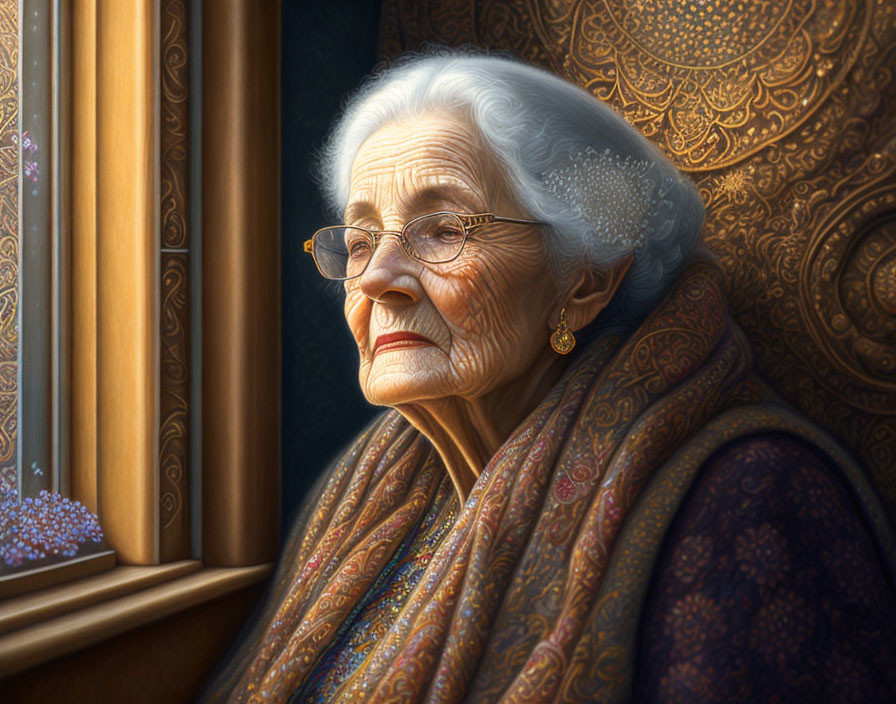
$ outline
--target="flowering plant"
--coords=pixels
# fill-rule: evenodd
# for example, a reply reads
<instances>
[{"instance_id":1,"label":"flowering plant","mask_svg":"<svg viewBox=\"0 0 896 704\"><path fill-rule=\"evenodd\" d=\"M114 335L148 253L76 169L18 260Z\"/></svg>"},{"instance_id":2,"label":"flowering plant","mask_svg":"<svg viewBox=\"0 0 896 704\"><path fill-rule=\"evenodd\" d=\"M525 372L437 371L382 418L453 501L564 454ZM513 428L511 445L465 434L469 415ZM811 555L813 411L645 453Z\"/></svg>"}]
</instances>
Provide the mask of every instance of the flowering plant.
<instances>
[{"instance_id":1,"label":"flowering plant","mask_svg":"<svg viewBox=\"0 0 896 704\"><path fill-rule=\"evenodd\" d=\"M29 130L22 134L21 142L23 158L23 169L24 177L32 182L37 183L39 179L39 167L34 155L38 148L36 143L31 136ZM14 144L18 144L18 135L14 133L11 138Z\"/></svg>"},{"instance_id":2,"label":"flowering plant","mask_svg":"<svg viewBox=\"0 0 896 704\"><path fill-rule=\"evenodd\" d=\"M17 567L28 561L35 561L53 557L74 557L82 546L90 541L97 544L103 542L104 536L97 517L82 504L56 493L43 490L35 497L28 497L19 502L15 491L8 491L0 494L0 567Z\"/></svg>"}]
</instances>

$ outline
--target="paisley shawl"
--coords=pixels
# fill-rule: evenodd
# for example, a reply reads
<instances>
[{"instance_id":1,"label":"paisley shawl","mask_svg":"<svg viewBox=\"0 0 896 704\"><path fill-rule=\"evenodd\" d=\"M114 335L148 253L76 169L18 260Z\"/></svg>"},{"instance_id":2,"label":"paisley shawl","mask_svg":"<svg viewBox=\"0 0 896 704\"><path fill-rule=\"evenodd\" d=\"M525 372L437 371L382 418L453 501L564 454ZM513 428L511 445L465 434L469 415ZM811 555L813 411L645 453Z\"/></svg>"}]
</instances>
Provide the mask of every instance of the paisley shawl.
<instances>
[{"instance_id":1,"label":"paisley shawl","mask_svg":"<svg viewBox=\"0 0 896 704\"><path fill-rule=\"evenodd\" d=\"M721 274L712 262L696 258L656 310L624 341L605 334L575 359L556 386L491 459L392 626L336 694L339 702L526 702L624 701L630 694L636 626L651 570L666 530L701 464L724 443L747 434L775 428L808 438L834 458L866 508L887 555L894 555L886 520L861 472L828 436L782 405L751 370L751 357L744 336L726 314ZM331 468L318 494L309 501L289 543L267 609L243 649L213 689L212 701L288 703L425 510L446 471L431 445L394 410L380 416Z\"/></svg>"}]
</instances>

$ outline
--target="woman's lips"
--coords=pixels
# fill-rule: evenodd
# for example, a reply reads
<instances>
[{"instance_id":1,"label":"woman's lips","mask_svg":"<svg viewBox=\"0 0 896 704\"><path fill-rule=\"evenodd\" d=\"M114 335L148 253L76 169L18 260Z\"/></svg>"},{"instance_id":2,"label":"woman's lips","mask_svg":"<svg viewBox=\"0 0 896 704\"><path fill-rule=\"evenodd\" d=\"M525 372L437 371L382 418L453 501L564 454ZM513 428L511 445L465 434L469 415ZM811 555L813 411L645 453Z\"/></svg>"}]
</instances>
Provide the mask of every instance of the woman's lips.
<instances>
[{"instance_id":1,"label":"woman's lips","mask_svg":"<svg viewBox=\"0 0 896 704\"><path fill-rule=\"evenodd\" d=\"M421 335L411 332L395 332L377 336L375 341L373 354L375 355L379 352L388 349L410 348L434 344L431 340Z\"/></svg>"}]
</instances>

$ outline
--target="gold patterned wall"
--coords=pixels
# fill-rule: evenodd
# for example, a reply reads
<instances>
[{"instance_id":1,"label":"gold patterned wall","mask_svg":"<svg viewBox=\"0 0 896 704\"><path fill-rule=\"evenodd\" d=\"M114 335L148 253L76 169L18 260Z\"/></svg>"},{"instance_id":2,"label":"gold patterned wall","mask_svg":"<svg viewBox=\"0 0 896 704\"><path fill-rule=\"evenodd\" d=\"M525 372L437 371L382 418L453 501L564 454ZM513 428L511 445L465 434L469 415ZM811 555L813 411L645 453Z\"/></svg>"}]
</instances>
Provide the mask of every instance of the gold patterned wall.
<instances>
[{"instance_id":1,"label":"gold patterned wall","mask_svg":"<svg viewBox=\"0 0 896 704\"><path fill-rule=\"evenodd\" d=\"M18 309L18 176L19 170L18 127L18 0L0 0L0 492L16 487L16 454L18 387L18 332L17 319Z\"/></svg>"},{"instance_id":2,"label":"gold patterned wall","mask_svg":"<svg viewBox=\"0 0 896 704\"><path fill-rule=\"evenodd\" d=\"M697 182L707 210L704 240L719 256L726 272L731 310L752 340L758 369L787 398L849 445L864 462L896 515L896 79L896 3L887 0L501 0L385 0L380 52L388 58L427 42L506 49L580 84L623 114Z\"/></svg>"}]
</instances>

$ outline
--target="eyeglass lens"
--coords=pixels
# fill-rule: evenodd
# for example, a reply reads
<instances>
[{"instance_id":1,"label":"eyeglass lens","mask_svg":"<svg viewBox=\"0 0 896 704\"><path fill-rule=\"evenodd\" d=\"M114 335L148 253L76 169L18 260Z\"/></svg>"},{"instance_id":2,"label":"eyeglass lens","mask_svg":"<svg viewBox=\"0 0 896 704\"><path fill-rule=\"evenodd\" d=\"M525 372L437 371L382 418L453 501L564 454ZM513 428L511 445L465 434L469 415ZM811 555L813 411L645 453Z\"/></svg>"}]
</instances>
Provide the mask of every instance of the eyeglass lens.
<instances>
[{"instance_id":1,"label":"eyeglass lens","mask_svg":"<svg viewBox=\"0 0 896 704\"><path fill-rule=\"evenodd\" d=\"M314 237L313 254L321 272L326 278L347 279L361 275L368 265L376 246L375 238L370 232L358 228L337 226L319 230ZM412 220L404 229L403 249L410 256L425 263L437 263L449 261L458 256L464 244L465 235L463 222L458 215L450 213L436 213Z\"/></svg>"}]
</instances>

